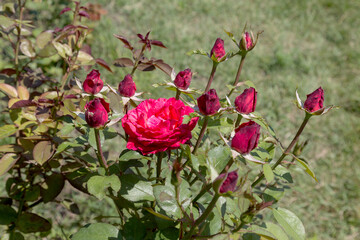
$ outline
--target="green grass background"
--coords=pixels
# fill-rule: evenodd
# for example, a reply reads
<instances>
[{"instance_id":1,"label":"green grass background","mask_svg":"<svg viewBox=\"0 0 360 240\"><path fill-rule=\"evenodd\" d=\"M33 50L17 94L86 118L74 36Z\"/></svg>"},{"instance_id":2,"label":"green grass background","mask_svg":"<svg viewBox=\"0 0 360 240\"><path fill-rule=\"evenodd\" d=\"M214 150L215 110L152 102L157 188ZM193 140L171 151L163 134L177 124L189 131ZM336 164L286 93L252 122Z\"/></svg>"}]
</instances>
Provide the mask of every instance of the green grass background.
<instances>
[{"instance_id":1,"label":"green grass background","mask_svg":"<svg viewBox=\"0 0 360 240\"><path fill-rule=\"evenodd\" d=\"M352 0L252 0L216 0L183 0L173 1L155 0L149 1L97 0L108 12L98 23L92 23L94 30L89 40L94 56L103 58L110 63L118 57L130 57L129 52L112 34L120 34L126 36L133 42L137 42L136 33L145 33L151 29L151 38L162 41L169 49L153 48L151 55L162 59L179 71L190 66L194 74L192 84L194 88L204 89L211 69L211 62L203 56L186 56L187 51L200 48L209 51L217 37L224 38L226 51L235 51L236 47L222 29L232 31L238 39L245 23L255 32L264 30L255 49L247 57L241 79L254 81L258 91L258 101L257 110L264 115L274 128L282 142L287 144L294 135L303 118L303 113L293 104L296 87L302 98L320 86L325 90L325 105L338 105L342 107L323 116L312 118L301 139L311 141L303 154L317 175L319 183L315 182L302 171L295 172L293 190L284 197L280 204L297 214L304 223L309 239L340 239L351 240L360 238L360 162L358 157L360 153L360 76L359 17L360 1ZM233 83L240 57L235 57L219 66L212 86L216 89L222 98L228 90L224 85ZM171 92L155 91L150 85L161 82L168 77L160 71L148 73L136 73L135 80L139 91L151 92L151 98L172 96ZM41 3L43 7L37 6L39 24L45 25L44 20L53 18L53 13L60 11L64 2L51 1ZM105 80L115 86L128 73L127 69L113 68L114 74L101 70ZM77 198L80 208L87 209L84 215L76 218L76 222L86 220L97 210L95 204L90 212L86 207L90 199Z\"/></svg>"}]
</instances>

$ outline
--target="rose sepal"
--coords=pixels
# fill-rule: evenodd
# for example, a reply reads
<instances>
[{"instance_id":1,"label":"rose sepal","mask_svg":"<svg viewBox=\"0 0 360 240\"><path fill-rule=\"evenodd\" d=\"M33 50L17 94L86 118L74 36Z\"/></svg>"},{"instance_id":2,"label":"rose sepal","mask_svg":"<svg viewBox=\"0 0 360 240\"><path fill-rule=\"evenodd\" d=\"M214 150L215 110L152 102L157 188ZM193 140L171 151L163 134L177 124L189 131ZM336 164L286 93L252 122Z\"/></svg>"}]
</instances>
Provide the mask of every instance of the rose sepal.
<instances>
[{"instance_id":1,"label":"rose sepal","mask_svg":"<svg viewBox=\"0 0 360 240\"><path fill-rule=\"evenodd\" d=\"M314 115L323 115L327 113L331 110L334 109L338 109L339 107L340 106L331 105L324 107L316 111L312 112L310 112L304 108L304 104L301 99L298 93L297 88L296 90L296 102L295 102L297 107L301 110L305 111L306 114L310 117Z\"/></svg>"}]
</instances>

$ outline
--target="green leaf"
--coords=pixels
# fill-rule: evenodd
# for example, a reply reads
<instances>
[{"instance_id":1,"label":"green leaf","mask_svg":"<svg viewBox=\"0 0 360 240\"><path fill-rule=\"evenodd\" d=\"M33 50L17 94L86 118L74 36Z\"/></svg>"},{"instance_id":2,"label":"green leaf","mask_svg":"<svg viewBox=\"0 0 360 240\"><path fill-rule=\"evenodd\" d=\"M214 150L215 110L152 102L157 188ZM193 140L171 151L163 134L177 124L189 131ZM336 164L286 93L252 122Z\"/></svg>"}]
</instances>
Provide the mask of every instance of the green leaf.
<instances>
[{"instance_id":1,"label":"green leaf","mask_svg":"<svg viewBox=\"0 0 360 240\"><path fill-rule=\"evenodd\" d=\"M45 183L42 187L40 191L44 204L53 200L59 195L63 188L65 183L65 180L62 174L56 173L51 174L53 175L47 176L45 178Z\"/></svg>"},{"instance_id":2,"label":"green leaf","mask_svg":"<svg viewBox=\"0 0 360 240\"><path fill-rule=\"evenodd\" d=\"M265 228L274 235L276 239L283 240L289 240L288 236L286 234L281 227L271 222L266 222L265 225L266 226Z\"/></svg>"},{"instance_id":3,"label":"green leaf","mask_svg":"<svg viewBox=\"0 0 360 240\"><path fill-rule=\"evenodd\" d=\"M275 236L267 229L261 227L256 225L251 225L250 227L246 229L246 230L250 232L258 235L266 239L276 240ZM244 235L244 239L249 240L247 239L251 239L251 234L248 234L249 237L245 237Z\"/></svg>"},{"instance_id":4,"label":"green leaf","mask_svg":"<svg viewBox=\"0 0 360 240\"><path fill-rule=\"evenodd\" d=\"M174 220L165 215L155 212L152 208L147 208L145 207L144 209L152 214L157 217L168 221L174 221Z\"/></svg>"},{"instance_id":5,"label":"green leaf","mask_svg":"<svg viewBox=\"0 0 360 240\"><path fill-rule=\"evenodd\" d=\"M238 47L238 43L234 37L233 33L229 32L225 30L224 29L225 32Z\"/></svg>"},{"instance_id":6,"label":"green leaf","mask_svg":"<svg viewBox=\"0 0 360 240\"><path fill-rule=\"evenodd\" d=\"M222 218L219 211L215 209L214 209L206 219L204 222L205 227L203 233L201 234L206 235L211 235L219 233L221 229L222 225Z\"/></svg>"},{"instance_id":7,"label":"green leaf","mask_svg":"<svg viewBox=\"0 0 360 240\"><path fill-rule=\"evenodd\" d=\"M14 21L10 18L7 17L3 15L0 15L0 26L4 29L6 29L10 27L14 24Z\"/></svg>"},{"instance_id":8,"label":"green leaf","mask_svg":"<svg viewBox=\"0 0 360 240\"><path fill-rule=\"evenodd\" d=\"M62 44L58 42L54 42L54 40L52 43L55 48L60 56L63 58L66 58L68 56L72 56L72 51L69 45L65 44Z\"/></svg>"},{"instance_id":9,"label":"green leaf","mask_svg":"<svg viewBox=\"0 0 360 240\"><path fill-rule=\"evenodd\" d=\"M95 64L95 59L89 54L83 51L79 51L76 61L80 63L80 65L91 65Z\"/></svg>"},{"instance_id":10,"label":"green leaf","mask_svg":"<svg viewBox=\"0 0 360 240\"><path fill-rule=\"evenodd\" d=\"M30 41L27 39L22 39L21 41L20 48L21 52L25 55L32 58L33 57L35 57L35 52Z\"/></svg>"},{"instance_id":11,"label":"green leaf","mask_svg":"<svg viewBox=\"0 0 360 240\"><path fill-rule=\"evenodd\" d=\"M4 174L12 168L15 163L16 163L19 158L19 156L17 154L13 153L6 153L0 160L0 176Z\"/></svg>"},{"instance_id":12,"label":"green leaf","mask_svg":"<svg viewBox=\"0 0 360 240\"><path fill-rule=\"evenodd\" d=\"M186 53L186 54L190 56L196 54L203 55L207 56L207 52L203 50L199 49L195 50L192 50Z\"/></svg>"},{"instance_id":13,"label":"green leaf","mask_svg":"<svg viewBox=\"0 0 360 240\"><path fill-rule=\"evenodd\" d=\"M274 179L274 174L272 170L270 165L268 164L263 164L263 169L265 177L268 183L272 182Z\"/></svg>"},{"instance_id":14,"label":"green leaf","mask_svg":"<svg viewBox=\"0 0 360 240\"><path fill-rule=\"evenodd\" d=\"M276 208L278 209L273 209L273 214L278 223L282 226L286 233L294 239L297 240L304 240L306 236L305 233L305 229L301 221L295 214L288 210L283 208Z\"/></svg>"},{"instance_id":15,"label":"green leaf","mask_svg":"<svg viewBox=\"0 0 360 240\"><path fill-rule=\"evenodd\" d=\"M132 202L145 201L154 201L155 198L153 194L152 186L151 182L143 181L137 176L132 174L125 174L120 177L121 183L122 183L121 188L119 194L126 199Z\"/></svg>"},{"instance_id":16,"label":"green leaf","mask_svg":"<svg viewBox=\"0 0 360 240\"><path fill-rule=\"evenodd\" d=\"M100 200L104 198L106 194L106 192L109 187L111 188L116 192L120 191L121 184L119 179L117 175L113 175L109 176L93 176L88 180L87 185L87 186L89 193L95 196Z\"/></svg>"},{"instance_id":17,"label":"green leaf","mask_svg":"<svg viewBox=\"0 0 360 240\"><path fill-rule=\"evenodd\" d=\"M76 147L80 147L84 145L74 142L70 142L64 141L66 142L63 142L58 146L56 151L55 154L61 153L62 152L70 148Z\"/></svg>"},{"instance_id":18,"label":"green leaf","mask_svg":"<svg viewBox=\"0 0 360 240\"><path fill-rule=\"evenodd\" d=\"M146 231L146 226L136 218L133 217L129 219L128 220L125 224L122 231L121 232L124 239L129 240L141 240L145 239Z\"/></svg>"},{"instance_id":19,"label":"green leaf","mask_svg":"<svg viewBox=\"0 0 360 240\"><path fill-rule=\"evenodd\" d=\"M212 149L208 152L208 163L210 170L212 182L214 180L225 167L232 156L230 148L227 146L219 146Z\"/></svg>"},{"instance_id":20,"label":"green leaf","mask_svg":"<svg viewBox=\"0 0 360 240\"><path fill-rule=\"evenodd\" d=\"M156 233L155 240L175 240L179 239L179 229L175 228L171 227L173 228L169 228L163 229L161 230Z\"/></svg>"},{"instance_id":21,"label":"green leaf","mask_svg":"<svg viewBox=\"0 0 360 240\"><path fill-rule=\"evenodd\" d=\"M122 151L119 158L119 161L127 161L133 159L140 159L144 157L145 156L143 156L138 152L132 150L126 149Z\"/></svg>"},{"instance_id":22,"label":"green leaf","mask_svg":"<svg viewBox=\"0 0 360 240\"><path fill-rule=\"evenodd\" d=\"M42 49L46 46L52 41L53 37L53 33L50 31L45 31L41 33L37 36L36 41L36 46L41 49Z\"/></svg>"},{"instance_id":23,"label":"green leaf","mask_svg":"<svg viewBox=\"0 0 360 240\"><path fill-rule=\"evenodd\" d=\"M0 90L6 94L7 94L9 98L17 98L18 96L17 90L12 86L8 84L4 83L0 83Z\"/></svg>"},{"instance_id":24,"label":"green leaf","mask_svg":"<svg viewBox=\"0 0 360 240\"><path fill-rule=\"evenodd\" d=\"M50 159L53 155L55 151L55 147L53 143L50 141L42 141L38 143L37 143L34 148L33 151L33 157L35 161L42 165Z\"/></svg>"},{"instance_id":25,"label":"green leaf","mask_svg":"<svg viewBox=\"0 0 360 240\"><path fill-rule=\"evenodd\" d=\"M285 188L278 188L273 186L269 186L264 192L264 198L265 202L275 201L273 202L275 202L279 200L283 197L285 192L284 189Z\"/></svg>"},{"instance_id":26,"label":"green leaf","mask_svg":"<svg viewBox=\"0 0 360 240\"><path fill-rule=\"evenodd\" d=\"M123 239L119 229L118 229L112 225L104 223L97 223L93 224L90 224L83 227L76 233L70 237L73 240L121 240Z\"/></svg>"},{"instance_id":27,"label":"green leaf","mask_svg":"<svg viewBox=\"0 0 360 240\"><path fill-rule=\"evenodd\" d=\"M7 205L0 204L0 225L9 225L11 223L16 221L17 217L17 213L14 209Z\"/></svg>"},{"instance_id":28,"label":"green leaf","mask_svg":"<svg viewBox=\"0 0 360 240\"><path fill-rule=\"evenodd\" d=\"M316 177L314 172L313 172L305 161L293 155L292 155L296 160L309 176L311 176L314 180L318 182L317 178Z\"/></svg>"},{"instance_id":29,"label":"green leaf","mask_svg":"<svg viewBox=\"0 0 360 240\"><path fill-rule=\"evenodd\" d=\"M16 225L21 232L26 233L45 232L50 230L51 228L51 223L47 220L35 214L31 213L24 213L22 214L21 214L17 221Z\"/></svg>"}]
</instances>

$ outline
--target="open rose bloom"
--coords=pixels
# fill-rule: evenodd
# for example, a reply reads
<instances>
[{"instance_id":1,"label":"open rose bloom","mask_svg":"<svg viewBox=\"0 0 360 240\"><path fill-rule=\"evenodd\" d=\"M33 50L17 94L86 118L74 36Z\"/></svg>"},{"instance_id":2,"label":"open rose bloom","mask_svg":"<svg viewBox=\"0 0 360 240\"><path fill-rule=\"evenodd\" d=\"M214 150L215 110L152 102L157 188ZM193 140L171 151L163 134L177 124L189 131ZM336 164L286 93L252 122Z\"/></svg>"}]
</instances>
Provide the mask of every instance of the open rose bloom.
<instances>
[{"instance_id":1,"label":"open rose bloom","mask_svg":"<svg viewBox=\"0 0 360 240\"><path fill-rule=\"evenodd\" d=\"M139 104L136 108L129 111L122 120L122 125L125 131L129 136L127 147L128 149L141 151L140 152L145 155L165 151L169 149L173 149L178 148L192 137L191 132L195 126L199 118L193 118L187 123L183 123L183 119L184 115L188 115L194 111L191 107L185 106L183 102L174 98L167 99L161 98L159 99L148 99Z\"/></svg>"}]
</instances>

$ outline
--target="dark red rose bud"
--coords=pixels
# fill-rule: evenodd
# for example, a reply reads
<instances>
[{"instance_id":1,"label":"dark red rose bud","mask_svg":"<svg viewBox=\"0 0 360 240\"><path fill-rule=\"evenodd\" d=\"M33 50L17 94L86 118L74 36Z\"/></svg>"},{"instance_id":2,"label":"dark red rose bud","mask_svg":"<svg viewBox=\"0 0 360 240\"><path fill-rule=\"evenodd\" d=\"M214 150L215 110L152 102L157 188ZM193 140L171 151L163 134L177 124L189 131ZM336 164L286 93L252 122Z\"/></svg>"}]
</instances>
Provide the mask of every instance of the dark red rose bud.
<instances>
[{"instance_id":1,"label":"dark red rose bud","mask_svg":"<svg viewBox=\"0 0 360 240\"><path fill-rule=\"evenodd\" d=\"M215 89L210 89L209 91L200 96L197 100L198 106L201 113L205 115L211 115L215 114L219 110L221 106Z\"/></svg>"},{"instance_id":2,"label":"dark red rose bud","mask_svg":"<svg viewBox=\"0 0 360 240\"><path fill-rule=\"evenodd\" d=\"M191 82L192 76L192 74L191 69L186 69L184 70L179 72L176 77L174 81L174 83L179 89L186 90L189 86Z\"/></svg>"},{"instance_id":3,"label":"dark red rose bud","mask_svg":"<svg viewBox=\"0 0 360 240\"><path fill-rule=\"evenodd\" d=\"M210 57L214 56L213 55L213 53L218 61L224 57L226 53L224 47L224 42L221 38L217 38L215 43L212 49L211 48Z\"/></svg>"},{"instance_id":4,"label":"dark red rose bud","mask_svg":"<svg viewBox=\"0 0 360 240\"><path fill-rule=\"evenodd\" d=\"M108 120L109 105L104 99L100 98L94 98L96 99L92 100L85 105L85 119L87 123L90 127L96 128L104 126Z\"/></svg>"},{"instance_id":5,"label":"dark red rose bud","mask_svg":"<svg viewBox=\"0 0 360 240\"><path fill-rule=\"evenodd\" d=\"M103 87L103 82L100 78L100 74L98 70L94 70L94 68L87 76L83 84L83 88L86 93L92 94L96 94L100 92L100 91Z\"/></svg>"},{"instance_id":6,"label":"dark red rose bud","mask_svg":"<svg viewBox=\"0 0 360 240\"><path fill-rule=\"evenodd\" d=\"M242 94L236 97L235 102L236 110L241 113L246 114L248 114L255 111L257 99L257 93L254 88L250 87L252 88L245 89Z\"/></svg>"},{"instance_id":7,"label":"dark red rose bud","mask_svg":"<svg viewBox=\"0 0 360 240\"><path fill-rule=\"evenodd\" d=\"M226 192L230 191L234 192L237 184L238 178L238 173L235 171L231 172L229 172L226 178L221 185L219 191L220 194L226 193ZM225 178L223 177L227 174L225 173L219 175L219 178Z\"/></svg>"},{"instance_id":8,"label":"dark red rose bud","mask_svg":"<svg viewBox=\"0 0 360 240\"><path fill-rule=\"evenodd\" d=\"M313 92L307 95L307 98L304 104L304 108L309 112L314 112L318 110L323 108L324 96L324 92L322 88L320 87Z\"/></svg>"},{"instance_id":9,"label":"dark red rose bud","mask_svg":"<svg viewBox=\"0 0 360 240\"><path fill-rule=\"evenodd\" d=\"M260 125L252 121L250 121L240 125L235 131L236 132L234 137L233 138L231 143L231 147L242 154L247 154L257 147L260 134Z\"/></svg>"},{"instance_id":10,"label":"dark red rose bud","mask_svg":"<svg viewBox=\"0 0 360 240\"><path fill-rule=\"evenodd\" d=\"M129 74L127 75L126 75L124 79L119 83L118 90L121 95L125 97L131 97L135 94L136 90L136 86L133 80L131 75Z\"/></svg>"}]
</instances>

